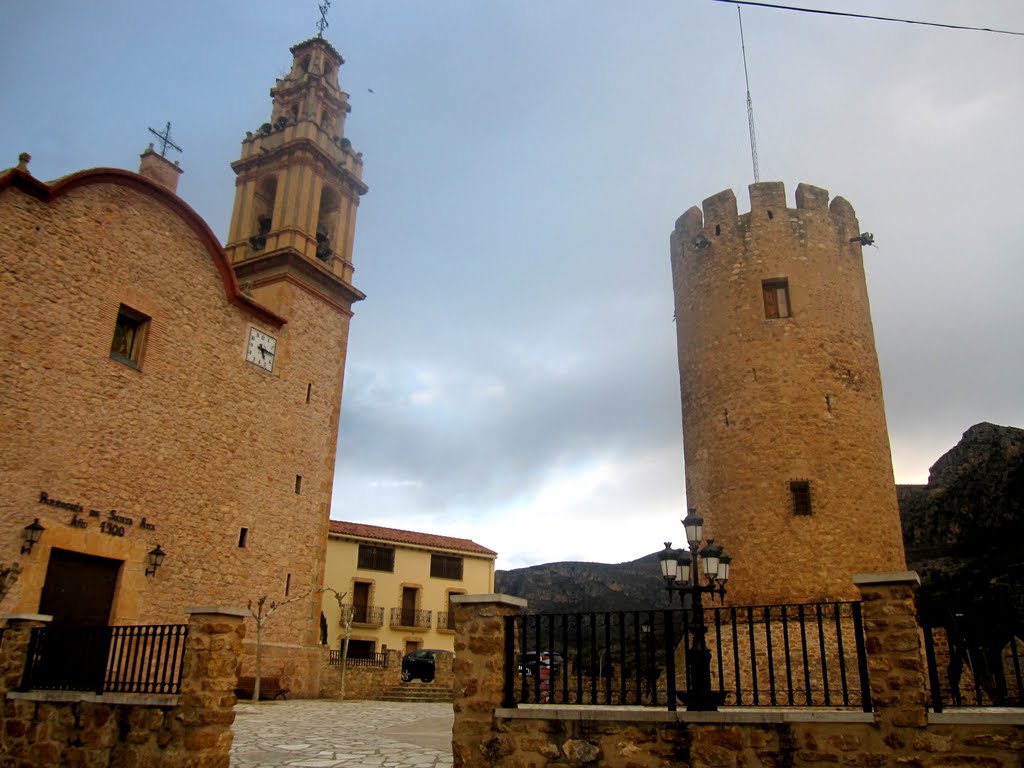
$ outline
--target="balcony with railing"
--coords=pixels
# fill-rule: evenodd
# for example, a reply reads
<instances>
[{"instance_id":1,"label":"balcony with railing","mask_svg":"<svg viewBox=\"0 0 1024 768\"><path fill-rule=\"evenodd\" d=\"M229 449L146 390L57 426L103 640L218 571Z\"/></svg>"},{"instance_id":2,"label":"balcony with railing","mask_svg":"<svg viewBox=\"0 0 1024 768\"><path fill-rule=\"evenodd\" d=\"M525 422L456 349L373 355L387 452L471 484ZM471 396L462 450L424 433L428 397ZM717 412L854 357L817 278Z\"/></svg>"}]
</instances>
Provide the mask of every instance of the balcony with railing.
<instances>
[{"instance_id":1,"label":"balcony with railing","mask_svg":"<svg viewBox=\"0 0 1024 768\"><path fill-rule=\"evenodd\" d=\"M346 611L351 610L353 624L368 627L381 627L383 624L384 612L384 608L380 606L376 606L357 604L353 605L347 604L342 607Z\"/></svg>"},{"instance_id":2,"label":"balcony with railing","mask_svg":"<svg viewBox=\"0 0 1024 768\"><path fill-rule=\"evenodd\" d=\"M439 611L437 619L437 628L440 632L447 633L454 633L456 628L454 611Z\"/></svg>"},{"instance_id":3,"label":"balcony with railing","mask_svg":"<svg viewBox=\"0 0 1024 768\"><path fill-rule=\"evenodd\" d=\"M395 628L425 630L431 629L432 610L419 610L404 608L392 608L390 616L390 627Z\"/></svg>"}]
</instances>

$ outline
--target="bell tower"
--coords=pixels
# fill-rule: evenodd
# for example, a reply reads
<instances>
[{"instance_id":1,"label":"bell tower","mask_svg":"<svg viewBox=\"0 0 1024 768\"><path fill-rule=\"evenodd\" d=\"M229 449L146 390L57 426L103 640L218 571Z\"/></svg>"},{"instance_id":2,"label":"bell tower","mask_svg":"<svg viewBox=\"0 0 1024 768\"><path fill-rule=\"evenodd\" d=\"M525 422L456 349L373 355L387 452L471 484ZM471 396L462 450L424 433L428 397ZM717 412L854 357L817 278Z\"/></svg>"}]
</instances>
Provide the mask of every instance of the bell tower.
<instances>
[{"instance_id":1,"label":"bell tower","mask_svg":"<svg viewBox=\"0 0 1024 768\"><path fill-rule=\"evenodd\" d=\"M321 36L292 46L292 70L271 88L272 108L270 120L244 137L241 157L231 165L237 175L235 199L226 251L244 290L272 310L282 313L282 294L273 287L283 281L299 283L346 312L365 296L352 285L355 223L359 199L368 189L362 180L362 158L344 135L345 118L350 110L347 94L339 88L338 74L344 58Z\"/></svg>"}]
</instances>

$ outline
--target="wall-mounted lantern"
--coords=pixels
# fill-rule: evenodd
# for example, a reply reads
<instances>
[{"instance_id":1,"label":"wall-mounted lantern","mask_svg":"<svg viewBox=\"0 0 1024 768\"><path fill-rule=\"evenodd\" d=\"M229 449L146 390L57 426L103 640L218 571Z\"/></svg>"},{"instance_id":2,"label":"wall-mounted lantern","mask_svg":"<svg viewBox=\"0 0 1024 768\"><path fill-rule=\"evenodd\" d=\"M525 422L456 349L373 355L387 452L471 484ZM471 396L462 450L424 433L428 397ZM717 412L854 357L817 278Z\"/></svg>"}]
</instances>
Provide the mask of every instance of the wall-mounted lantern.
<instances>
[{"instance_id":1,"label":"wall-mounted lantern","mask_svg":"<svg viewBox=\"0 0 1024 768\"><path fill-rule=\"evenodd\" d=\"M166 555L159 544L147 554L147 567L145 571L146 576L153 576L162 563Z\"/></svg>"},{"instance_id":2,"label":"wall-mounted lantern","mask_svg":"<svg viewBox=\"0 0 1024 768\"><path fill-rule=\"evenodd\" d=\"M33 546L39 541L42 534L45 529L40 523L37 517L32 524L26 525L23 531L23 544L21 548L21 554L27 554L31 553Z\"/></svg>"}]
</instances>

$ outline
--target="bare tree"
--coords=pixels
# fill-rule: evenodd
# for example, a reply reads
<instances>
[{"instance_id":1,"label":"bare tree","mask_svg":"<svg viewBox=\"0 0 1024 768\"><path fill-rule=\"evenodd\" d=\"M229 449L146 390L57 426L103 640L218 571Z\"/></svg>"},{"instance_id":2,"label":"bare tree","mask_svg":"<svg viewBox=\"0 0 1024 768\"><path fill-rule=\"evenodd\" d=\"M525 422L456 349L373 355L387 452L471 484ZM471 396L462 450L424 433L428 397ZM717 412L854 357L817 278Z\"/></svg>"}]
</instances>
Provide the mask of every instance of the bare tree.
<instances>
[{"instance_id":1,"label":"bare tree","mask_svg":"<svg viewBox=\"0 0 1024 768\"><path fill-rule=\"evenodd\" d=\"M19 563L15 562L9 566L5 564L0 565L0 602L4 599L17 580L22 570Z\"/></svg>"},{"instance_id":2,"label":"bare tree","mask_svg":"<svg viewBox=\"0 0 1024 768\"><path fill-rule=\"evenodd\" d=\"M247 605L251 616L255 619L257 627L255 673L253 701L258 703L260 692L262 640L264 627L272 615L280 608L288 604L300 601L308 597L312 589L303 594L283 601L273 601L267 602L268 598L265 594L254 603L251 599Z\"/></svg>"},{"instance_id":3,"label":"bare tree","mask_svg":"<svg viewBox=\"0 0 1024 768\"><path fill-rule=\"evenodd\" d=\"M345 693L345 676L349 643L354 615L354 605L343 603L348 592L340 592L330 587L324 587L320 592L329 592L333 594L338 604L340 614L339 623L343 630L343 635L339 698L344 701Z\"/></svg>"}]
</instances>

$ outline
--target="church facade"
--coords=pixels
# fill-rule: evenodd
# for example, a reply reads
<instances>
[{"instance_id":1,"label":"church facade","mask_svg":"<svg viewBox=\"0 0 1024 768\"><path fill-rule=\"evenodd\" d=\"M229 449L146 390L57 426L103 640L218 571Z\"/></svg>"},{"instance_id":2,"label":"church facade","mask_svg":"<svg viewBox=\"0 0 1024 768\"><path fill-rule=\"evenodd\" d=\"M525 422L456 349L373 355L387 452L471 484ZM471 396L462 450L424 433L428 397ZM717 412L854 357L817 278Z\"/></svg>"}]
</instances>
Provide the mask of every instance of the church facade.
<instances>
[{"instance_id":1,"label":"church facade","mask_svg":"<svg viewBox=\"0 0 1024 768\"><path fill-rule=\"evenodd\" d=\"M337 87L341 56L321 37L293 46L293 70L275 85L271 120L244 139L231 227L225 247L174 190L180 170L149 149L138 174L114 169L89 169L46 184L32 177L25 154L18 166L0 174L0 396L0 499L0 563L19 562L23 572L1 607L4 613L48 613L56 624L143 624L184 622L187 605L244 605L265 596L281 605L265 627L263 674L279 676L296 695L316 695L319 664L320 603L351 305L364 297L352 284L355 211L364 186L361 159L343 135L348 96Z\"/></svg>"}]
</instances>

